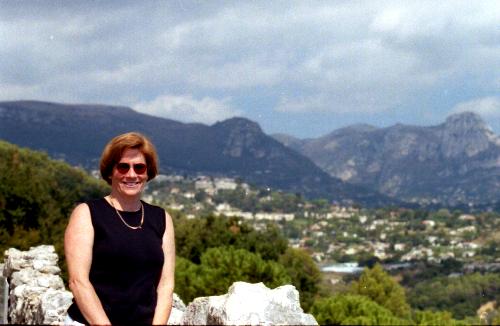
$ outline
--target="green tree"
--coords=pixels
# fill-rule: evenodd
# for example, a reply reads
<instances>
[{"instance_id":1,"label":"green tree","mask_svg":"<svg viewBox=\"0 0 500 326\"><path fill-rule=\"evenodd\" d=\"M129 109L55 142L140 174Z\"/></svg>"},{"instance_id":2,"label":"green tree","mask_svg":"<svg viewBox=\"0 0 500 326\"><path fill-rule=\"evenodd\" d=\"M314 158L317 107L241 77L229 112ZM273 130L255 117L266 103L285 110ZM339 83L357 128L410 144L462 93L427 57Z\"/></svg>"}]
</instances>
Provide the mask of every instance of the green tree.
<instances>
[{"instance_id":1,"label":"green tree","mask_svg":"<svg viewBox=\"0 0 500 326\"><path fill-rule=\"evenodd\" d=\"M397 317L389 310L376 303L365 296L348 294L343 294L317 300L311 308L311 312L314 316L320 325L328 324L329 325L409 325L410 321L403 319Z\"/></svg>"},{"instance_id":2,"label":"green tree","mask_svg":"<svg viewBox=\"0 0 500 326\"><path fill-rule=\"evenodd\" d=\"M414 288L410 290L408 298L411 305L417 309L447 310L451 312L456 319L462 319L467 317L476 315L476 310L484 303L495 300L500 303L500 275L495 273L488 273L484 275L477 273L452 278L439 276L429 280L418 283Z\"/></svg>"},{"instance_id":3,"label":"green tree","mask_svg":"<svg viewBox=\"0 0 500 326\"><path fill-rule=\"evenodd\" d=\"M201 261L201 271L204 282L206 293L211 295L225 293L230 285L236 281L243 281L253 283L263 282L267 286L271 288L290 283L290 278L284 267L280 264L274 261L267 261L263 259L257 254L249 252L243 249L237 249L233 247L221 247L207 250L202 256Z\"/></svg>"},{"instance_id":4,"label":"green tree","mask_svg":"<svg viewBox=\"0 0 500 326\"><path fill-rule=\"evenodd\" d=\"M0 243L1 252L10 247L25 249L38 244L53 244L63 262L62 266L64 270L63 236L69 214L76 204L93 198L102 197L109 189L105 182L96 180L80 169L74 168L63 162L51 160L47 154L17 147L4 141L0 141L0 228L1 232Z\"/></svg>"},{"instance_id":5,"label":"green tree","mask_svg":"<svg viewBox=\"0 0 500 326\"><path fill-rule=\"evenodd\" d=\"M459 323L453 319L451 313L446 311L440 311L436 312L434 311L427 310L423 311L415 311L413 315L413 320L416 325L456 325Z\"/></svg>"},{"instance_id":6,"label":"green tree","mask_svg":"<svg viewBox=\"0 0 500 326\"><path fill-rule=\"evenodd\" d=\"M257 231L248 224L237 218L216 217L211 214L197 219L188 219L181 215L174 219L176 234L176 238L177 254L190 260L195 263L199 263L202 255L207 249L224 246L233 246L237 248L245 249L251 252L260 254L263 259L277 261L287 248L288 243L275 224L269 224L265 230Z\"/></svg>"},{"instance_id":7,"label":"green tree","mask_svg":"<svg viewBox=\"0 0 500 326\"><path fill-rule=\"evenodd\" d=\"M321 272L309 254L303 250L291 248L288 248L284 254L280 257L279 261L285 268L288 274L291 278L292 283L300 293L300 299L301 305L304 310L308 311L312 305L318 293L321 280Z\"/></svg>"},{"instance_id":8,"label":"green tree","mask_svg":"<svg viewBox=\"0 0 500 326\"><path fill-rule=\"evenodd\" d=\"M200 272L201 268L200 265L195 264L185 258L181 257L176 257L175 280L175 293L177 293L186 304L191 301L202 293L204 286L203 281L200 276Z\"/></svg>"},{"instance_id":9,"label":"green tree","mask_svg":"<svg viewBox=\"0 0 500 326\"><path fill-rule=\"evenodd\" d=\"M267 287L274 288L281 285L290 284L291 280L285 268L280 264L274 261L267 261L261 258L260 255L232 247L219 247L215 248L211 248L202 254L200 264L195 264L186 259L179 257L176 266L176 292L180 295L182 299L188 302L196 297L222 294L227 292L228 288L236 281L242 281L252 283L256 283L263 282Z\"/></svg>"},{"instance_id":10,"label":"green tree","mask_svg":"<svg viewBox=\"0 0 500 326\"><path fill-rule=\"evenodd\" d=\"M408 318L410 313L410 307L407 302L404 288L395 281L390 275L385 272L380 264L376 264L372 269L365 268L358 281L354 281L352 285L352 292L355 294L363 295L368 297L375 302L391 311L396 316L404 318Z\"/></svg>"}]
</instances>

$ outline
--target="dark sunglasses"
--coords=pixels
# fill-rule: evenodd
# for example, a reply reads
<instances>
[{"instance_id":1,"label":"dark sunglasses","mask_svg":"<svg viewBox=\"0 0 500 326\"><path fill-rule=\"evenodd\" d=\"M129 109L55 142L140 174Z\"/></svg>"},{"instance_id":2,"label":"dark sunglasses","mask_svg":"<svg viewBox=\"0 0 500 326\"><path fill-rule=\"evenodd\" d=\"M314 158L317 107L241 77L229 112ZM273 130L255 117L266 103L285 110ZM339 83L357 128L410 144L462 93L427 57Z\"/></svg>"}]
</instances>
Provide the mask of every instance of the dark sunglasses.
<instances>
[{"instance_id":1,"label":"dark sunglasses","mask_svg":"<svg viewBox=\"0 0 500 326\"><path fill-rule=\"evenodd\" d=\"M139 163L137 164L133 164L133 170L134 170L136 174L140 175L145 173L147 169L147 165L143 163ZM116 166L117 171L121 174L127 174L130 169L130 164L128 163L117 163Z\"/></svg>"}]
</instances>

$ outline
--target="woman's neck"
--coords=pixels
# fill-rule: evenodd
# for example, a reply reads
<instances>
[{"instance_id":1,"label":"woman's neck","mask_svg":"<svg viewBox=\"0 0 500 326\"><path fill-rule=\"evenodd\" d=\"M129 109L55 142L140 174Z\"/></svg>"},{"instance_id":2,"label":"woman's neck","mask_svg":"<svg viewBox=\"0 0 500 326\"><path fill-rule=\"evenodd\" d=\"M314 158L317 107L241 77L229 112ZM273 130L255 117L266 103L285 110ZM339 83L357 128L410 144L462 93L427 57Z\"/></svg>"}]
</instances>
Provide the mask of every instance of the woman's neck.
<instances>
[{"instance_id":1,"label":"woman's neck","mask_svg":"<svg viewBox=\"0 0 500 326\"><path fill-rule=\"evenodd\" d=\"M141 205L140 200L140 196L136 196L132 197L121 196L112 192L108 197L107 195L107 200L117 209L123 211L136 211L140 209Z\"/></svg>"}]
</instances>

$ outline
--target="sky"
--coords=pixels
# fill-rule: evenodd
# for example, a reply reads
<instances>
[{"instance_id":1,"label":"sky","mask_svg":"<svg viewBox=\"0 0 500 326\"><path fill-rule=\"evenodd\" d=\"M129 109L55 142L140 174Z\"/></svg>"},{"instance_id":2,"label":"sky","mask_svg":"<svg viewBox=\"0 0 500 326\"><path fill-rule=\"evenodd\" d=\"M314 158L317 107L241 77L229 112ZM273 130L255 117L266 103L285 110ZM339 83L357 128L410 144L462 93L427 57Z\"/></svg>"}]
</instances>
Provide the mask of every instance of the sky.
<instances>
[{"instance_id":1,"label":"sky","mask_svg":"<svg viewBox=\"0 0 500 326\"><path fill-rule=\"evenodd\" d=\"M285 133L301 138L319 137L344 126L361 123L384 127L399 123L424 126L441 124L451 114L463 111L477 112L500 135L500 5L499 1L442 1L189 1L185 0L141 1L31 1L1 0L0 5L0 101L27 100L128 106L140 112L185 122L213 123L236 116L248 118L258 123L267 134Z\"/></svg>"}]
</instances>

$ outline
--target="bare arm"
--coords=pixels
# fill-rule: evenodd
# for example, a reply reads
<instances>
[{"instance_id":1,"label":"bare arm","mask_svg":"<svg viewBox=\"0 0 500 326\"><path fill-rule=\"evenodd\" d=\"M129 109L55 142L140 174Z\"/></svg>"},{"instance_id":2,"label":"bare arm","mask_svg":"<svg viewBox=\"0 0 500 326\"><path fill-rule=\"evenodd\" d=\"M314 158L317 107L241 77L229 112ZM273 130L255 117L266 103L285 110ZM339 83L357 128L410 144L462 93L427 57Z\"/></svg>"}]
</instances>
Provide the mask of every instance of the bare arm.
<instances>
[{"instance_id":1,"label":"bare arm","mask_svg":"<svg viewBox=\"0 0 500 326\"><path fill-rule=\"evenodd\" d=\"M167 324L172 307L172 301L175 278L174 280L175 262L175 245L174 230L172 220L168 213L165 213L166 225L165 232L162 239L163 243L162 246L164 254L164 263L157 291L157 303L153 320L153 324L157 325L162 324Z\"/></svg>"},{"instance_id":2,"label":"bare arm","mask_svg":"<svg viewBox=\"0 0 500 326\"><path fill-rule=\"evenodd\" d=\"M92 251L94 239L94 230L92 225L89 207L85 204L80 204L74 209L65 232L64 244L69 276L69 286L74 296L76 302L85 319L92 325L110 325L111 323L108 318L96 293L94 288L89 279L89 275L92 259Z\"/></svg>"}]
</instances>

